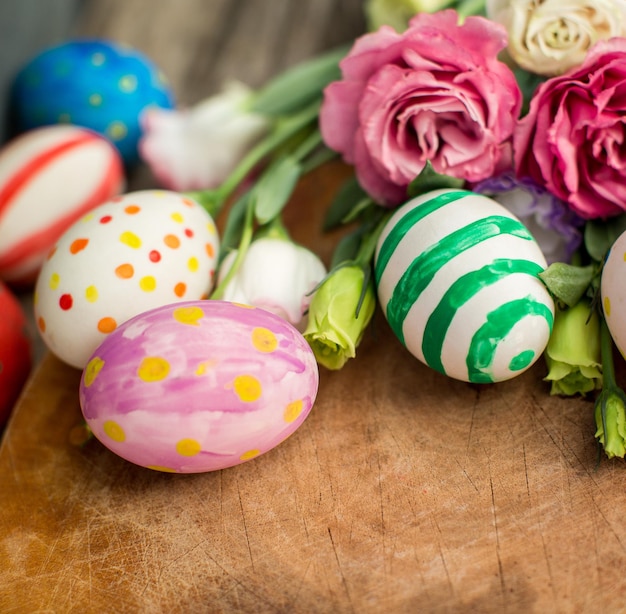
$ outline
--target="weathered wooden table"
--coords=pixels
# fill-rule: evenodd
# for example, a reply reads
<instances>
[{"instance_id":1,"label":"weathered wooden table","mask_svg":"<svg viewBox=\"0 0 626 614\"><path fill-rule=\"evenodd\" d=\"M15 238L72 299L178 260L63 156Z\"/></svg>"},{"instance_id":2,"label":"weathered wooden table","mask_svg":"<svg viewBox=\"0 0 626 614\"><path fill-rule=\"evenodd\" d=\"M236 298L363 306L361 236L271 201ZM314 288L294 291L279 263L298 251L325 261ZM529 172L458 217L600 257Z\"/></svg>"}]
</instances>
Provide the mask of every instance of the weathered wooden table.
<instances>
[{"instance_id":1,"label":"weathered wooden table","mask_svg":"<svg viewBox=\"0 0 626 614\"><path fill-rule=\"evenodd\" d=\"M591 402L549 397L542 363L512 381L490 386L473 386L444 378L408 356L378 313L355 359L339 372L322 371L319 395L310 417L291 438L264 456L230 469L202 475L170 475L143 469L119 459L94 440L81 447L73 439L81 419L77 391L80 373L47 354L26 387L0 448L0 611L6 613L55 612L178 613L215 612L621 612L626 605L626 468L622 461L598 461ZM255 86L289 62L356 35L363 28L358 2L248 0L89 1L79 31L120 38L145 50L163 67L186 103L212 93L224 77L235 76ZM295 239L329 257L335 238L316 234L324 211L347 168L332 163L302 181L285 215ZM145 172L133 181L150 183Z\"/></svg>"}]
</instances>

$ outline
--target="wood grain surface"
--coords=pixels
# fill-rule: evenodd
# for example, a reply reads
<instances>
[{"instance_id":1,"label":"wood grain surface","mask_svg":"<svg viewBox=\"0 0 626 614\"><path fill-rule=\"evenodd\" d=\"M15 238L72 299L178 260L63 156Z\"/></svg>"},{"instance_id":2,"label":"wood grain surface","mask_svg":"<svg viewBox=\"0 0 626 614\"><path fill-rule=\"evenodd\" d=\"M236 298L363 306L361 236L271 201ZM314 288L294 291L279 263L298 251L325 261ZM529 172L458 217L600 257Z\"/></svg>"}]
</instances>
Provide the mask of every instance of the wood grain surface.
<instances>
[{"instance_id":1,"label":"wood grain surface","mask_svg":"<svg viewBox=\"0 0 626 614\"><path fill-rule=\"evenodd\" d=\"M626 600L626 469L623 462L598 461L591 402L550 397L542 363L510 382L479 387L447 379L413 359L396 340L378 312L354 360L338 373L322 370L319 395L310 416L296 433L269 453L234 468L202 475L170 475L143 469L116 457L95 440L80 446L76 437L81 420L77 391L80 373L47 354L24 390L0 449L0 613L221 613L610 612L624 612ZM255 85L294 60L356 35L363 28L359 2L264 0L112 0L87 2L76 31L119 38L142 48L159 62L189 104L214 91L222 79L232 76ZM302 179L284 217L296 240L314 248L327 260L337 237L317 233L323 213L348 168L335 162ZM150 183L144 168L133 181Z\"/></svg>"}]
</instances>

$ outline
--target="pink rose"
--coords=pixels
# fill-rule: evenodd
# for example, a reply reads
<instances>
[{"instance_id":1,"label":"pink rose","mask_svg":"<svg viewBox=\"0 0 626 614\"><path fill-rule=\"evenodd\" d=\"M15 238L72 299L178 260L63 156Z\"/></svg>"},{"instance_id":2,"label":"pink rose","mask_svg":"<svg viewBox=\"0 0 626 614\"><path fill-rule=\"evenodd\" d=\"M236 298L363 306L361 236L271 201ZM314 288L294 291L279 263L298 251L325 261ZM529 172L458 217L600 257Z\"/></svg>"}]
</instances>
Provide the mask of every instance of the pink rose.
<instances>
[{"instance_id":1,"label":"pink rose","mask_svg":"<svg viewBox=\"0 0 626 614\"><path fill-rule=\"evenodd\" d=\"M345 161L354 165L359 184L376 200L388 207L405 201L407 187L420 173L429 160L436 172L473 182L487 178L512 163L510 140L520 111L522 97L512 71L496 57L507 44L505 28L481 17L469 17L459 26L456 11L446 10L433 14L420 13L411 20L408 29L401 34L386 26L357 40L349 53L341 62L342 80L330 84L326 89L320 119L322 135L327 145L342 154Z\"/></svg>"},{"instance_id":2,"label":"pink rose","mask_svg":"<svg viewBox=\"0 0 626 614\"><path fill-rule=\"evenodd\" d=\"M626 38L614 38L596 44L589 52L583 64L567 73L544 82L536 91L531 101L529 112L520 122L514 136L516 175L529 177L569 204L576 213L587 219L616 215L626 210L626 73Z\"/></svg>"}]
</instances>

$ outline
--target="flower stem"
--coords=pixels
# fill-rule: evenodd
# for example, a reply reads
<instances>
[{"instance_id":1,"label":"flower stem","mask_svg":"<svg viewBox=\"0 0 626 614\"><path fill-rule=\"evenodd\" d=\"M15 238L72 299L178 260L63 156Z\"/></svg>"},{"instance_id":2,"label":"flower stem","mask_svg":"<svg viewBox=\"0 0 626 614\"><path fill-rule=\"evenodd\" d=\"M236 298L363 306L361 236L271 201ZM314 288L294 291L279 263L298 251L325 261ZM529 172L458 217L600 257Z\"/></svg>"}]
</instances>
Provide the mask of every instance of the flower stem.
<instances>
[{"instance_id":1,"label":"flower stem","mask_svg":"<svg viewBox=\"0 0 626 614\"><path fill-rule=\"evenodd\" d=\"M252 240L254 229L253 221L254 211L254 204L250 201L247 206L244 225L236 257L232 265L223 279L214 290L210 297L213 300L218 300L223 297L224 291L237 271L245 256L248 248Z\"/></svg>"}]
</instances>

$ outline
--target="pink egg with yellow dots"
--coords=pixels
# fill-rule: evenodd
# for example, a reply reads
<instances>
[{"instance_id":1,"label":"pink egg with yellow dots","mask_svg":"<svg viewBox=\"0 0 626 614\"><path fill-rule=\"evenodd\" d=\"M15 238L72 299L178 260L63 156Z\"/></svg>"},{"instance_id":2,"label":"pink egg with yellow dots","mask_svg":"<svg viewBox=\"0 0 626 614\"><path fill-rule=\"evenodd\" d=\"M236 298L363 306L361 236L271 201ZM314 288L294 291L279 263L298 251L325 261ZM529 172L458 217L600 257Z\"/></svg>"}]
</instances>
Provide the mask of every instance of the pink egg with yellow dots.
<instances>
[{"instance_id":1,"label":"pink egg with yellow dots","mask_svg":"<svg viewBox=\"0 0 626 614\"><path fill-rule=\"evenodd\" d=\"M67 364L82 369L95 349L126 320L138 314L164 304L206 298L213 285L220 239L213 219L196 201L177 193L168 191L145 190L125 194L95 208L65 231L43 263L35 286L34 309L38 331L49 350Z\"/></svg>"},{"instance_id":2,"label":"pink egg with yellow dots","mask_svg":"<svg viewBox=\"0 0 626 614\"><path fill-rule=\"evenodd\" d=\"M314 355L303 336L282 318L262 309L225 301L203 300L162 306L134 317L116 329L94 352L82 374L79 395L83 415L96 438L117 455L140 466L167 472L200 473L231 467L256 457L272 449L296 431L310 413L318 390L319 372Z\"/></svg>"}]
</instances>

